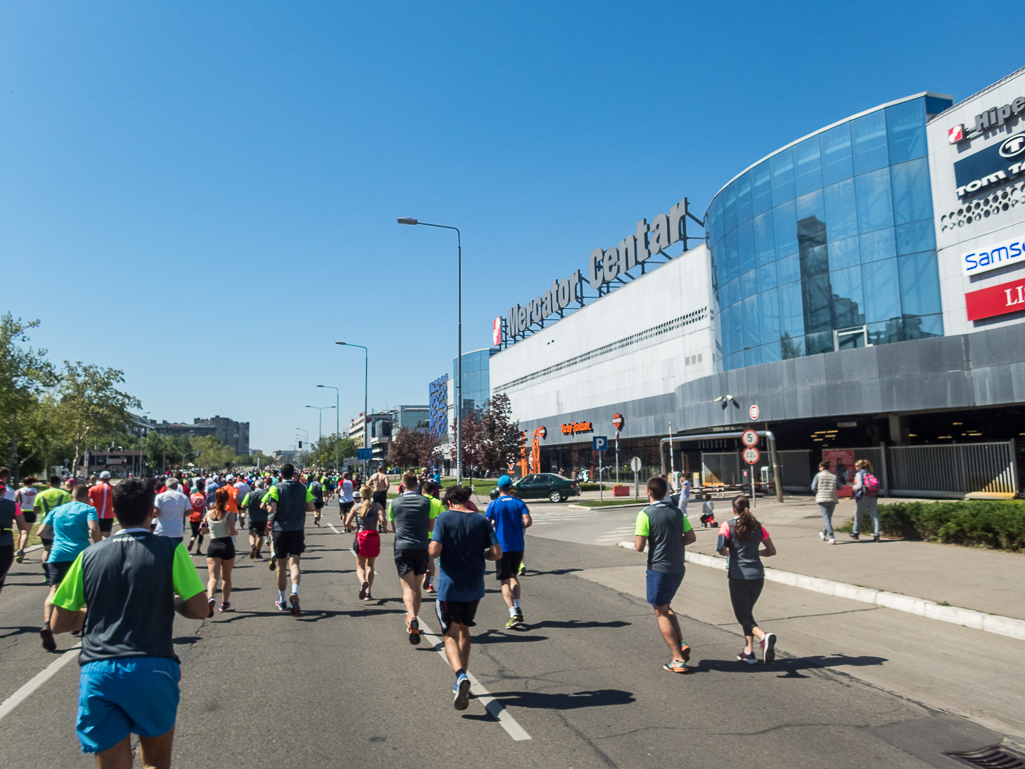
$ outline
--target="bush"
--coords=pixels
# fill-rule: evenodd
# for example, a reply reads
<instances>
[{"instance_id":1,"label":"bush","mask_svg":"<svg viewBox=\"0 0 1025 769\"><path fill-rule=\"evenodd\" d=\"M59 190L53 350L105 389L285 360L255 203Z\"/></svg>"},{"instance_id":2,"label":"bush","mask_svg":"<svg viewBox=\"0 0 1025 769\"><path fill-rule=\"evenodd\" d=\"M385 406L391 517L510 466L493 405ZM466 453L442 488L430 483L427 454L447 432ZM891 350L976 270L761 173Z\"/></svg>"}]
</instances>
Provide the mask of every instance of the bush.
<instances>
[{"instance_id":1,"label":"bush","mask_svg":"<svg viewBox=\"0 0 1025 769\"><path fill-rule=\"evenodd\" d=\"M986 547L1014 551L1025 549L1025 502L1014 501L967 500L965 501L909 502L879 505L880 527L886 534L912 540L937 541L943 543Z\"/></svg>"},{"instance_id":2,"label":"bush","mask_svg":"<svg viewBox=\"0 0 1025 769\"><path fill-rule=\"evenodd\" d=\"M581 491L598 491L602 488L600 484L596 483L589 483L585 482L580 484ZM610 490L610 486L604 486L604 490Z\"/></svg>"}]
</instances>

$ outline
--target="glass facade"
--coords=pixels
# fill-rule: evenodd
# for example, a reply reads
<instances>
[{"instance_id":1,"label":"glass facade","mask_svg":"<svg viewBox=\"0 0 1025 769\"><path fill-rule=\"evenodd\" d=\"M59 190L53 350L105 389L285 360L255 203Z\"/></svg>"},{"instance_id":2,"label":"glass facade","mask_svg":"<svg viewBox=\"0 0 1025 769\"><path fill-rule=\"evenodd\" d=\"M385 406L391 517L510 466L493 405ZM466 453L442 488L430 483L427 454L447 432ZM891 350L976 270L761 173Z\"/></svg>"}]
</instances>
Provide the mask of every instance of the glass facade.
<instances>
[{"instance_id":1,"label":"glass facade","mask_svg":"<svg viewBox=\"0 0 1025 769\"><path fill-rule=\"evenodd\" d=\"M463 354L462 359L462 393L463 407L462 411L464 415L477 408L482 408L490 398L490 387L489 360L492 353L492 349L483 349ZM453 397L455 397L458 358L453 360L453 370L452 379Z\"/></svg>"},{"instance_id":2,"label":"glass facade","mask_svg":"<svg viewBox=\"0 0 1025 769\"><path fill-rule=\"evenodd\" d=\"M761 161L717 193L706 214L706 230L712 259L714 288L719 302L724 370L849 348L943 335L925 126L928 117L952 105L951 100L921 96L868 112L811 136Z\"/></svg>"}]
</instances>

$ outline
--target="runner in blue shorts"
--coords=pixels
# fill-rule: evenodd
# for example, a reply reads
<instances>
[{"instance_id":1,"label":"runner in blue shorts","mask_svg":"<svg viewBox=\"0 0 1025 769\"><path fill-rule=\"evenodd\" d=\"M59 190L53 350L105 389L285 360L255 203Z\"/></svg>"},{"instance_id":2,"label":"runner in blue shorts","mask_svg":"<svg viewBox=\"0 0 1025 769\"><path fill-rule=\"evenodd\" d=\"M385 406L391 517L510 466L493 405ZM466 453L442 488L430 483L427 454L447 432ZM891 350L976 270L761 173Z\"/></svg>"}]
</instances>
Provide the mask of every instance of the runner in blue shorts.
<instances>
[{"instance_id":1,"label":"runner in blue shorts","mask_svg":"<svg viewBox=\"0 0 1025 769\"><path fill-rule=\"evenodd\" d=\"M85 549L77 556L53 597L51 626L54 633L82 630L81 671L77 731L83 752L95 754L99 768L132 766L131 733L139 735L144 766L169 767L179 696L179 664L172 641L174 612L195 620L207 617L208 609L204 587L189 554L180 542L151 534L155 494L151 483L139 477L121 482L113 491L113 509L121 528L117 534Z\"/></svg>"}]
</instances>

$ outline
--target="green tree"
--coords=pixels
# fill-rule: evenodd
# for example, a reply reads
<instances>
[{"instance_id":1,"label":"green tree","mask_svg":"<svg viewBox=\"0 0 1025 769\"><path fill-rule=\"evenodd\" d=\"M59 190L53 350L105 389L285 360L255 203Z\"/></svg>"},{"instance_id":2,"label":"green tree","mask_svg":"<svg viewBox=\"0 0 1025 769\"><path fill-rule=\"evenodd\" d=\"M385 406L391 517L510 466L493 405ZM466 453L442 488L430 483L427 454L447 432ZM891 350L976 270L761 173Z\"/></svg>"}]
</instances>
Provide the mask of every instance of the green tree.
<instances>
[{"instance_id":1,"label":"green tree","mask_svg":"<svg viewBox=\"0 0 1025 769\"><path fill-rule=\"evenodd\" d=\"M200 467L211 469L222 469L237 463L237 456L233 448L225 445L215 436L201 436L192 440L191 445L197 456L193 461Z\"/></svg>"},{"instance_id":2,"label":"green tree","mask_svg":"<svg viewBox=\"0 0 1025 769\"><path fill-rule=\"evenodd\" d=\"M139 409L141 404L135 397L118 389L124 382L123 371L78 362L73 364L66 360L59 384L59 411L61 423L74 452L73 467L77 467L88 437L106 433L117 435L123 434L130 419L129 409Z\"/></svg>"},{"instance_id":3,"label":"green tree","mask_svg":"<svg viewBox=\"0 0 1025 769\"><path fill-rule=\"evenodd\" d=\"M26 332L39 326L39 320L24 322L8 313L0 317L0 422L7 426L10 437L10 447L9 464L14 481L18 477L17 438L17 418L34 405L38 397L46 387L55 384L54 366L46 360L46 350L37 350L27 345L29 338Z\"/></svg>"},{"instance_id":4,"label":"green tree","mask_svg":"<svg viewBox=\"0 0 1025 769\"><path fill-rule=\"evenodd\" d=\"M154 430L150 430L146 435L144 441L144 448L147 462L151 468L160 468L164 464L165 458L165 454L168 450L171 440L169 436L162 435Z\"/></svg>"},{"instance_id":5,"label":"green tree","mask_svg":"<svg viewBox=\"0 0 1025 769\"><path fill-rule=\"evenodd\" d=\"M52 460L54 452L64 448L60 420L59 404L53 394L46 392L26 410L22 422L26 437L26 442L32 449L30 457L39 453L43 458L42 473L45 478L51 474ZM23 464L29 457L21 459Z\"/></svg>"},{"instance_id":6,"label":"green tree","mask_svg":"<svg viewBox=\"0 0 1025 769\"><path fill-rule=\"evenodd\" d=\"M504 394L497 394L487 401L480 413L481 431L480 465L485 470L496 472L506 468L519 457L523 439L518 421L511 420L511 405L508 396Z\"/></svg>"}]
</instances>

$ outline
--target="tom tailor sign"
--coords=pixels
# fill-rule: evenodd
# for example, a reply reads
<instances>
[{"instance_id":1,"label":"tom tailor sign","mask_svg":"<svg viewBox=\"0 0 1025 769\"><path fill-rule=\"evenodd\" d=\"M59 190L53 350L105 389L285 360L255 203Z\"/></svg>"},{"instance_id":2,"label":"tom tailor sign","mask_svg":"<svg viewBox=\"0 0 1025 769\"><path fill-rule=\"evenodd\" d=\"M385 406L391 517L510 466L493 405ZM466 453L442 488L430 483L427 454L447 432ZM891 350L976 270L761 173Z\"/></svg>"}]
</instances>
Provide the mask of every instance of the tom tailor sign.
<instances>
[{"instance_id":1,"label":"tom tailor sign","mask_svg":"<svg viewBox=\"0 0 1025 769\"><path fill-rule=\"evenodd\" d=\"M968 293L965 296L968 319L974 321L1006 314L1025 311L1025 278Z\"/></svg>"},{"instance_id":2,"label":"tom tailor sign","mask_svg":"<svg viewBox=\"0 0 1025 769\"><path fill-rule=\"evenodd\" d=\"M1025 132L1020 132L1008 137L998 144L994 144L954 163L955 177L958 198L964 198L1009 181L1025 171Z\"/></svg>"}]
</instances>

